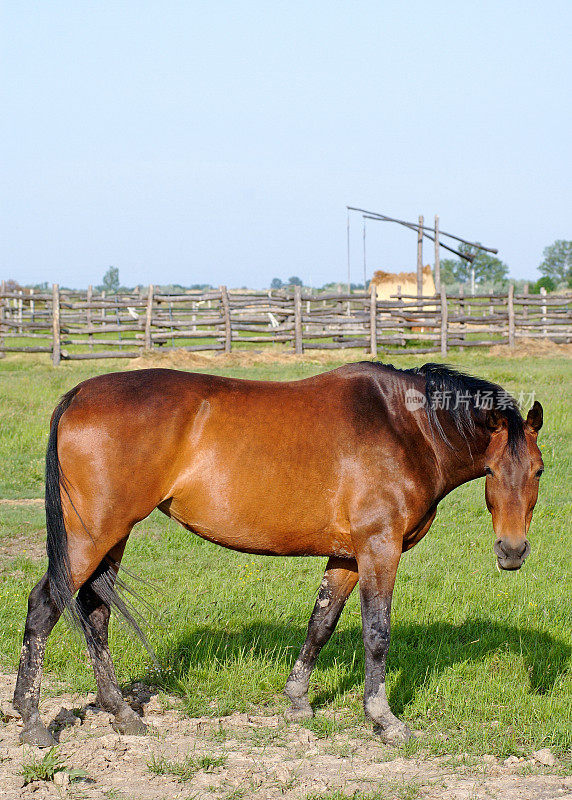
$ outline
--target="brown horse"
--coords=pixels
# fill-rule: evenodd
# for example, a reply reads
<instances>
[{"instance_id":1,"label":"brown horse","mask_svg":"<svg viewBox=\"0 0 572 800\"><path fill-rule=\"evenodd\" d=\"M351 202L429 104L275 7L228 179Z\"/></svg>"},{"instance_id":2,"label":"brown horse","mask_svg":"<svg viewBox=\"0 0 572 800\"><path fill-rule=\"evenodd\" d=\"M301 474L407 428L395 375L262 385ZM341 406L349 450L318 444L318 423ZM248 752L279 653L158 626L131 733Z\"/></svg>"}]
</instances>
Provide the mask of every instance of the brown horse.
<instances>
[{"instance_id":1,"label":"brown horse","mask_svg":"<svg viewBox=\"0 0 572 800\"><path fill-rule=\"evenodd\" d=\"M117 590L117 572L131 528L157 508L201 537L238 551L287 556L325 556L329 558L303 646L284 689L292 704L287 716L296 720L312 714L307 695L310 675L321 648L331 636L345 603L359 579L365 653L365 711L388 743L408 738L408 727L391 713L385 694L385 663L389 645L391 597L401 553L413 547L429 530L440 500L458 485L486 474L486 499L496 536L494 550L502 569L519 569L530 550L527 536L543 466L536 439L542 424L542 407L536 401L524 422L513 399L497 385L433 364L406 371L365 361L297 382L256 382L160 369L108 374L81 383L62 398L53 415L46 459L47 572L31 593L14 703L24 719L23 741L42 746L54 744L37 711L45 641L63 610L71 613L85 633L98 688L97 702L115 716L114 728L123 733L144 733L146 726L121 697L106 638L111 605L136 624Z\"/></svg>"}]
</instances>

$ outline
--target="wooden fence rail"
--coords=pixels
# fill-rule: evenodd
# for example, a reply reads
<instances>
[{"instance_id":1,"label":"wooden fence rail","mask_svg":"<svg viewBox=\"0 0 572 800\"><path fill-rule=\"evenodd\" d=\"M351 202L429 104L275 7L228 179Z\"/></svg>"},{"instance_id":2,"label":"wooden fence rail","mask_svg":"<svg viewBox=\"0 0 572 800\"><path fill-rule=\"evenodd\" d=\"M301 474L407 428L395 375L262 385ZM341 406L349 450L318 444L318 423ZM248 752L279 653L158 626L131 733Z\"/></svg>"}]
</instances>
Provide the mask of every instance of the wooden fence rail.
<instances>
[{"instance_id":1,"label":"wooden fence rail","mask_svg":"<svg viewBox=\"0 0 572 800\"><path fill-rule=\"evenodd\" d=\"M572 295L516 294L511 284L506 294L448 295L442 285L439 295L421 298L399 294L389 299L378 299L374 291L345 293L278 290L263 291L229 290L222 285L218 290L163 295L152 285L142 293L107 296L103 293L66 291L53 284L51 292L0 292L0 357L9 352L50 353L55 366L63 359L134 358L146 352L176 348L191 351L231 351L237 348L280 343L290 345L296 354L313 349L362 348L371 355L386 347L407 347L407 352L440 352L445 355L450 347L476 347L502 343L514 347L521 338L538 338L561 343L572 342Z\"/></svg>"}]
</instances>

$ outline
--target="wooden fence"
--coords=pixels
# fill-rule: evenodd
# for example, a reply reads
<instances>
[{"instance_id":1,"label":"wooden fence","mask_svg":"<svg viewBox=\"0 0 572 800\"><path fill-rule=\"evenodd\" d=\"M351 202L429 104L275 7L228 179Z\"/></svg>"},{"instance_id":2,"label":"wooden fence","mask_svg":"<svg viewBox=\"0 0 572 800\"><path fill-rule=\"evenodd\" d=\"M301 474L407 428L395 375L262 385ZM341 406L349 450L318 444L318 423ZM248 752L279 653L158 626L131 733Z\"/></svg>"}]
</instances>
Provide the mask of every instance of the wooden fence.
<instances>
[{"instance_id":1,"label":"wooden fence","mask_svg":"<svg viewBox=\"0 0 572 800\"><path fill-rule=\"evenodd\" d=\"M314 349L363 348L367 353L376 354L380 349L407 347L407 352L447 354L448 349L506 344L513 348L520 338L538 338L563 343L572 341L572 296L515 294L512 284L507 293L472 296L448 295L443 287L439 295L420 298L398 294L388 300L378 300L374 291L353 293L309 292L296 286L293 291L216 290L168 295L157 292L153 286L140 293L107 296L103 293L62 291L55 284L50 292L0 292L0 358L5 353L50 353L55 366L63 359L133 358L150 351L177 348L189 351L223 351L279 343L291 346L295 354Z\"/></svg>"}]
</instances>

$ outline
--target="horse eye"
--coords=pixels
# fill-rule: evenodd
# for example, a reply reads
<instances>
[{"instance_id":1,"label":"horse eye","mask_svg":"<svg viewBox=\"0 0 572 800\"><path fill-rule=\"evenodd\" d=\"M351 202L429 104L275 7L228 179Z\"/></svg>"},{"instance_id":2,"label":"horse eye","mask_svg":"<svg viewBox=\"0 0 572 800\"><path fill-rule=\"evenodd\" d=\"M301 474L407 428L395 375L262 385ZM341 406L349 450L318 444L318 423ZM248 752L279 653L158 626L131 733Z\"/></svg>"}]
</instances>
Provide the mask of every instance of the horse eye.
<instances>
[{"instance_id":1,"label":"horse eye","mask_svg":"<svg viewBox=\"0 0 572 800\"><path fill-rule=\"evenodd\" d=\"M544 471L543 467L536 472L536 477L539 478L541 477Z\"/></svg>"},{"instance_id":2,"label":"horse eye","mask_svg":"<svg viewBox=\"0 0 572 800\"><path fill-rule=\"evenodd\" d=\"M484 470L484 474L492 476L493 474L493 472L491 468L487 466Z\"/></svg>"}]
</instances>

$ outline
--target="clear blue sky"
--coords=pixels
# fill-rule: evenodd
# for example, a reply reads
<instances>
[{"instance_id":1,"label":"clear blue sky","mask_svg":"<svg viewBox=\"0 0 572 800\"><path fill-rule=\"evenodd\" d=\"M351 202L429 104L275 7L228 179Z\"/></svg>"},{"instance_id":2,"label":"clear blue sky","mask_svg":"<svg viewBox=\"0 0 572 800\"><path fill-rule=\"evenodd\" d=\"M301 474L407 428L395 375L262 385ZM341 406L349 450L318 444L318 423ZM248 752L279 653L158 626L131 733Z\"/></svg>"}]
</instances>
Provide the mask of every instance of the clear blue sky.
<instances>
[{"instance_id":1,"label":"clear blue sky","mask_svg":"<svg viewBox=\"0 0 572 800\"><path fill-rule=\"evenodd\" d=\"M352 204L407 218L441 216L441 228L497 247L515 277L535 278L544 247L558 238L572 239L572 46L572 2L500 0L459 2L208 2L7 1L1 6L3 195L0 276L26 283L48 280L75 286L99 283L108 265L118 266L123 284L167 282L267 286L274 275L284 279L294 274L314 284L346 278L345 205ZM368 270L414 268L415 235L394 226L371 223L368 228ZM360 222L355 217L353 281L362 280ZM427 243L424 261L434 260Z\"/></svg>"}]
</instances>

